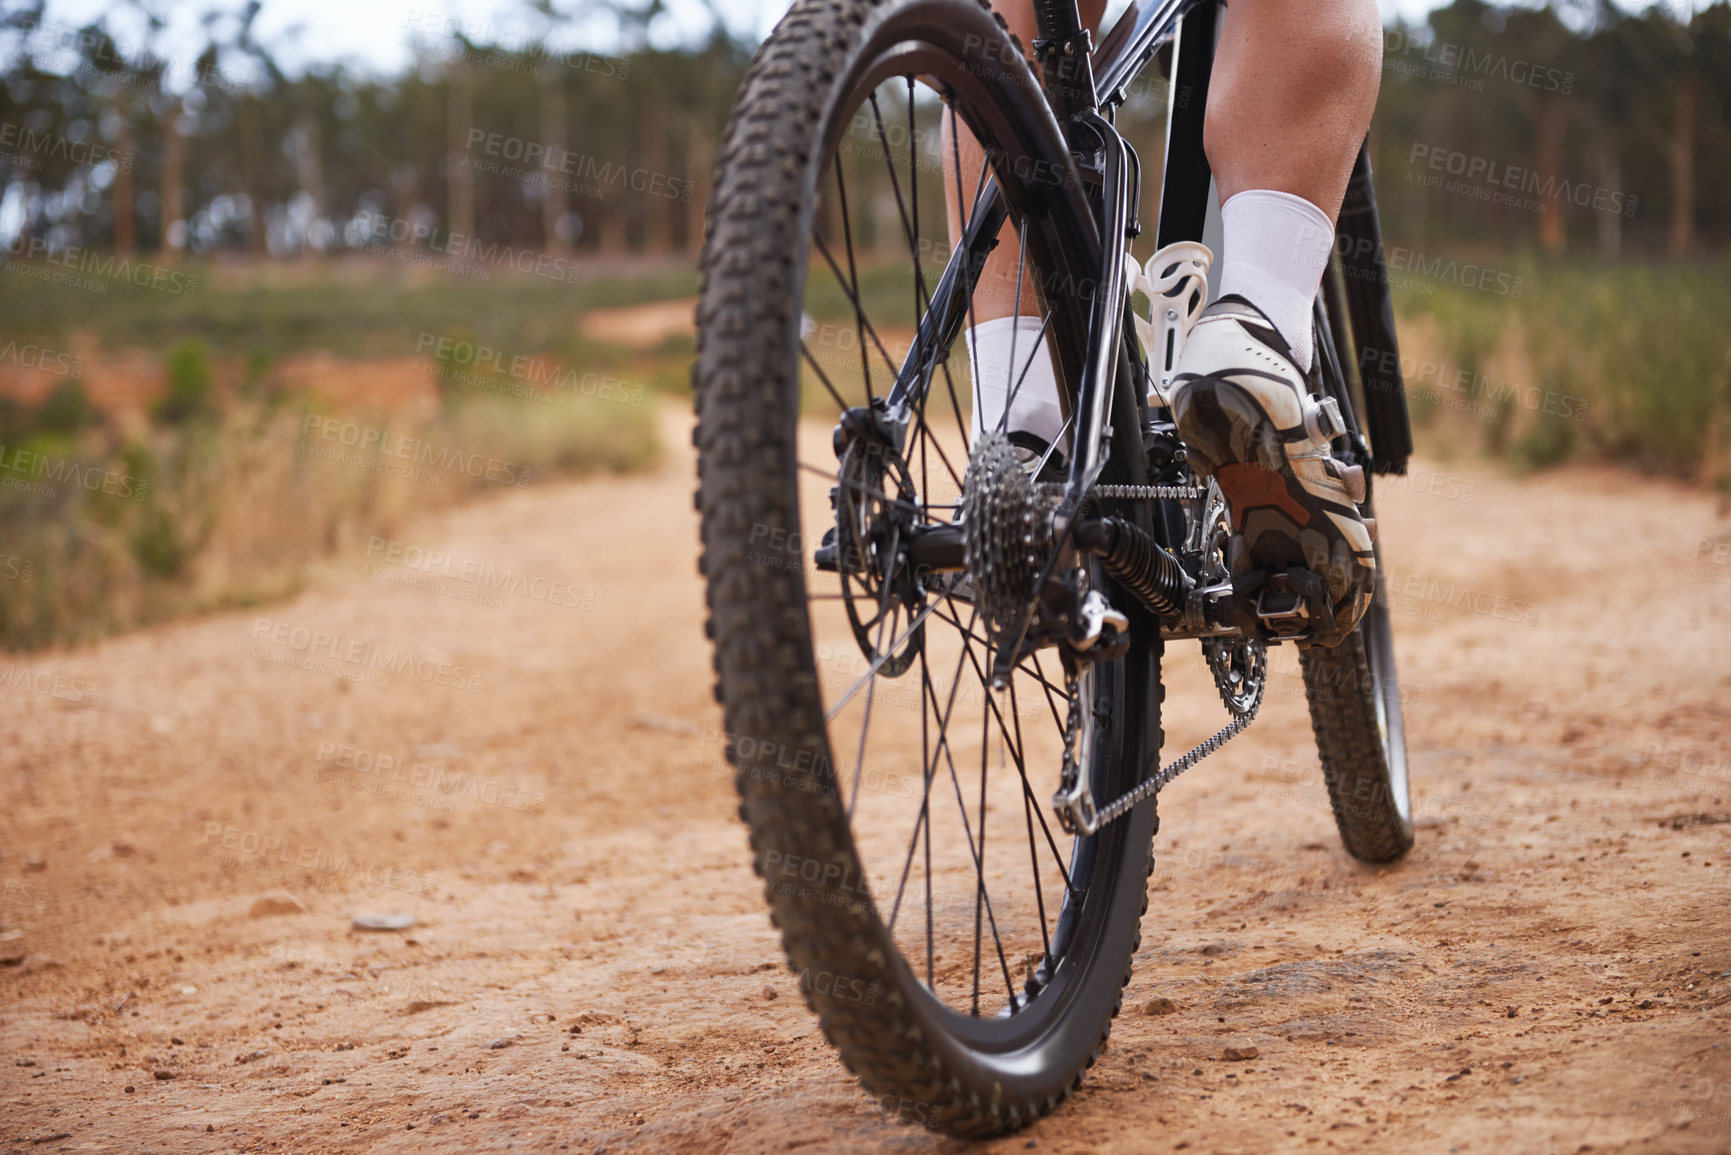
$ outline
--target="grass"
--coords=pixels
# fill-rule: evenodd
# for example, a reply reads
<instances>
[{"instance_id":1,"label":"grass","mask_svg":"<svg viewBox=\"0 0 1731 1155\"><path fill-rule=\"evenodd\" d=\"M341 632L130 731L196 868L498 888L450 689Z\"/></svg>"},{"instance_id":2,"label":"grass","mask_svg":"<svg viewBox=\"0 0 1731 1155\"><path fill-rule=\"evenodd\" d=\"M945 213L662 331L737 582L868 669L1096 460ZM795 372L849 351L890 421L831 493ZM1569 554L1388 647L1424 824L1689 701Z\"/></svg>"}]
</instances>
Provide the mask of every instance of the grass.
<instances>
[{"instance_id":1,"label":"grass","mask_svg":"<svg viewBox=\"0 0 1731 1155\"><path fill-rule=\"evenodd\" d=\"M296 590L313 562L390 532L412 514L500 489L593 472L637 470L655 457L654 394L686 387L691 349L689 337L641 353L581 339L576 322L582 310L690 293L695 286L691 271L656 272L567 286L523 277L484 284L421 281L394 268L283 270L269 266L252 270L208 270L192 298L115 283L104 297L0 271L0 308L9 332L66 347L75 341L120 354L147 348L162 367L164 389L140 414L102 412L75 379L63 380L33 405L0 396L0 649L21 649L80 642L204 609L263 602ZM412 355L423 331L481 342L503 352L502 366L456 366L429 356L441 394L434 411L360 412L287 388L275 367L291 354L319 351L352 357ZM556 373L529 397L521 372L508 371L519 354L552 364Z\"/></svg>"},{"instance_id":2,"label":"grass","mask_svg":"<svg viewBox=\"0 0 1731 1155\"><path fill-rule=\"evenodd\" d=\"M1725 324L1731 313L1731 262L1610 262L1575 260L1525 264L1525 292L1518 300L1439 282L1422 294L1395 294L1403 330L1434 331L1444 369L1430 382L1409 380L1415 422L1422 430L1443 420L1438 394L1458 393L1472 402L1462 407L1476 418L1481 448L1525 468L1544 468L1579 456L1607 460L1731 490L1731 338ZM1424 353L1403 338L1403 351ZM1456 420L1449 437L1462 430Z\"/></svg>"},{"instance_id":3,"label":"grass","mask_svg":"<svg viewBox=\"0 0 1731 1155\"><path fill-rule=\"evenodd\" d=\"M570 337L582 312L696 293L697 278L691 262L616 272L586 268L574 283L490 269L491 280L430 276L415 266L386 258L324 263L187 263L179 268L183 278L164 283L194 289L179 293L138 285L123 277L86 277L106 288L101 294L29 275L14 262L0 264L0 310L9 336L31 337L65 348L74 333L93 334L104 349L164 349L186 340L202 341L214 356L275 359L318 350L351 357L400 355L411 351L421 331L447 335L461 329L493 346L524 354L545 350Z\"/></svg>"}]
</instances>

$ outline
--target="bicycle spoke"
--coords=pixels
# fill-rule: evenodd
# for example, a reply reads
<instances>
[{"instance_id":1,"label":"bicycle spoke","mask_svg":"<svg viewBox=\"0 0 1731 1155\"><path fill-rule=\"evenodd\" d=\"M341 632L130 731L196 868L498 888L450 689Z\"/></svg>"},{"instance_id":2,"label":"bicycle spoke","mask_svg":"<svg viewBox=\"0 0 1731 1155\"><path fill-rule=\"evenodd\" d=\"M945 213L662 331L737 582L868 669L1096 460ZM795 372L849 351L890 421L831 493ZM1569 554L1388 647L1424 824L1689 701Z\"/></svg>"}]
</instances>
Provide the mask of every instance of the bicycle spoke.
<instances>
[{"instance_id":1,"label":"bicycle spoke","mask_svg":"<svg viewBox=\"0 0 1731 1155\"><path fill-rule=\"evenodd\" d=\"M922 609L903 633L893 641L887 652L880 650L878 656L873 662L867 672L849 688L846 692L825 714L825 721L831 721L845 707L865 684L875 678L877 672L888 659L918 628L932 612L937 603L933 602Z\"/></svg>"},{"instance_id":2,"label":"bicycle spoke","mask_svg":"<svg viewBox=\"0 0 1731 1155\"><path fill-rule=\"evenodd\" d=\"M1038 862L1038 856L1033 829L1033 815L1034 805L1031 791L1025 789L1023 799L1024 812L1030 853L1030 865L1042 939L1044 961L1051 962L1051 945L1048 931L1043 890ZM1010 686L1011 712L1015 723L1016 735L1015 748L1019 751L1024 749L1020 726L1019 705L1017 701L1014 680ZM1018 752L1018 770L1026 787L1026 770Z\"/></svg>"},{"instance_id":3,"label":"bicycle spoke","mask_svg":"<svg viewBox=\"0 0 1731 1155\"><path fill-rule=\"evenodd\" d=\"M848 407L839 393L835 388L804 340L800 340L800 349L807 362L818 376L822 384L841 409L845 412Z\"/></svg>"},{"instance_id":4,"label":"bicycle spoke","mask_svg":"<svg viewBox=\"0 0 1731 1155\"><path fill-rule=\"evenodd\" d=\"M887 656L882 648L883 633L895 617L888 611L892 588L887 579L884 583L877 619L878 629L874 644L874 650L880 657L869 675L870 681L860 731L860 738L848 808L848 817L851 822L858 801L860 784L873 704L877 685L876 670ZM899 545L899 529L892 532L889 556L895 558Z\"/></svg>"},{"instance_id":5,"label":"bicycle spoke","mask_svg":"<svg viewBox=\"0 0 1731 1155\"><path fill-rule=\"evenodd\" d=\"M835 157L835 169L851 286L850 296L855 304L856 324L856 339L861 352L862 371L867 398L869 404L873 396L869 366L869 358L865 352L864 336L865 322L864 313L859 301L858 278L844 178L842 174L840 152Z\"/></svg>"},{"instance_id":6,"label":"bicycle spoke","mask_svg":"<svg viewBox=\"0 0 1731 1155\"><path fill-rule=\"evenodd\" d=\"M983 905L986 923L991 932L1003 970L1012 1005L1015 1005L1014 987L1009 978L1008 966L1004 956L989 893L984 889L983 870L974 846L972 827L968 820L966 806L953 760L946 756L946 762L959 810L965 838L980 886L977 901ZM978 1014L977 983L973 1013ZM978 953L978 942L976 942L976 965Z\"/></svg>"},{"instance_id":7,"label":"bicycle spoke","mask_svg":"<svg viewBox=\"0 0 1731 1155\"><path fill-rule=\"evenodd\" d=\"M996 429L1002 433L1006 428L1015 396L1009 376L1014 372L1016 343L1019 335L1020 309L1026 251L1026 217L1022 216L1018 229L1017 273L1014 289L1014 322L1012 326L1009 357L1006 367L1006 401Z\"/></svg>"},{"instance_id":8,"label":"bicycle spoke","mask_svg":"<svg viewBox=\"0 0 1731 1155\"><path fill-rule=\"evenodd\" d=\"M843 479L839 475L802 461L797 463L799 469L806 471L862 494L870 496L912 512L918 513L920 508L917 504L900 498L893 497L874 487Z\"/></svg>"},{"instance_id":9,"label":"bicycle spoke","mask_svg":"<svg viewBox=\"0 0 1731 1155\"><path fill-rule=\"evenodd\" d=\"M931 783L936 771L936 755L931 755L929 750L922 750L924 786L920 819L910 840L902 875L887 927L892 933L916 843L920 836L920 823L926 823L929 832L928 813ZM947 749L947 726L960 684L961 667L965 657L958 655L956 674L952 679L950 694L939 725L938 742L940 751ZM923 646L921 650L922 674L922 740L924 745L925 700L929 699L936 713L936 692L931 683L925 659L925 651ZM928 937L930 933L929 885L930 866L928 845L927 856L928 896Z\"/></svg>"},{"instance_id":10,"label":"bicycle spoke","mask_svg":"<svg viewBox=\"0 0 1731 1155\"><path fill-rule=\"evenodd\" d=\"M857 317L890 370L892 380L899 374L900 367L888 353L881 339L865 313L857 293L853 291L842 276L839 266L821 234L814 231L812 235L814 242L856 310ZM868 356L865 347L861 345L862 361Z\"/></svg>"},{"instance_id":11,"label":"bicycle spoke","mask_svg":"<svg viewBox=\"0 0 1731 1155\"><path fill-rule=\"evenodd\" d=\"M910 220L908 208L903 198L877 96L875 90L869 97L880 142L904 232L915 267L917 285L923 285L923 272L920 267L918 248L917 227ZM917 174L910 150L910 183L917 189ZM910 126L912 117L911 92L912 81L910 77Z\"/></svg>"},{"instance_id":12,"label":"bicycle spoke","mask_svg":"<svg viewBox=\"0 0 1731 1155\"><path fill-rule=\"evenodd\" d=\"M1041 327L1036 336L1029 356L1006 399L1005 416L1007 418L1010 408L1020 391L1028 373L1040 353L1042 341L1048 332L1052 317L1048 314L1042 321ZM1054 447L1061 442L1061 437L1054 441ZM1045 457L1040 464L1043 469ZM1051 450L1045 456L1049 458Z\"/></svg>"},{"instance_id":13,"label":"bicycle spoke","mask_svg":"<svg viewBox=\"0 0 1731 1155\"><path fill-rule=\"evenodd\" d=\"M1034 804L1036 814L1068 894L1075 898L1079 895L1071 881L1068 872L1046 820L1044 810L1035 797L1020 754L1021 744L1018 717L1017 724L1017 740L1014 748L1017 752L1017 766L1026 803ZM971 645L964 639L965 654L976 674L983 682L985 678L985 671L972 651ZM997 715L995 703L988 697L988 707ZM964 638L976 638L970 630L964 632ZM989 654L989 647L982 640L982 646ZM999 724L1002 729L1002 716L998 714ZM1059 736L1063 736L1061 724ZM1056 715L1056 704L1052 706Z\"/></svg>"}]
</instances>

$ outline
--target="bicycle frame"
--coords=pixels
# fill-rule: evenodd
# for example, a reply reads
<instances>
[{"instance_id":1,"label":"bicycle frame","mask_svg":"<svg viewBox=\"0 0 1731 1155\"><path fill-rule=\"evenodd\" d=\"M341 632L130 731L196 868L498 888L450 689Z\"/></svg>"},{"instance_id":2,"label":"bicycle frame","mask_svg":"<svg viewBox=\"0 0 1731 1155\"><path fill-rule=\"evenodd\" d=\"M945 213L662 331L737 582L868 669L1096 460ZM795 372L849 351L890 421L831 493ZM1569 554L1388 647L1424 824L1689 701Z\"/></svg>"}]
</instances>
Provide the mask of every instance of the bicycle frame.
<instances>
[{"instance_id":1,"label":"bicycle frame","mask_svg":"<svg viewBox=\"0 0 1731 1155\"><path fill-rule=\"evenodd\" d=\"M1038 37L1033 47L1049 103L1082 170L1100 181L1098 212L1100 260L1090 305L1089 343L1070 419L1074 449L1055 527L1065 533L1088 490L1100 479L1114 427L1139 436L1139 399L1130 384L1142 368L1140 352L1124 339L1125 287L1122 248L1139 229L1136 219L1141 164L1106 117L1127 99L1131 83L1162 47L1173 44L1168 120L1156 238L1157 246L1202 238L1212 178L1202 142L1220 4L1213 0L1135 0L1093 52L1075 0L1035 0ZM1354 447L1377 473L1404 473L1411 442L1367 151L1361 149L1341 215L1343 285L1330 279L1323 326L1341 355L1355 347L1359 356L1339 358L1361 397L1340 399L1344 407L1357 409L1373 443L1368 451L1359 438ZM939 279L913 348L927 355L911 354L887 400L891 418L904 425L916 389L931 376L933 350L949 347L963 324L972 285L1006 218L995 180L987 179L971 211L968 228Z\"/></svg>"}]
</instances>

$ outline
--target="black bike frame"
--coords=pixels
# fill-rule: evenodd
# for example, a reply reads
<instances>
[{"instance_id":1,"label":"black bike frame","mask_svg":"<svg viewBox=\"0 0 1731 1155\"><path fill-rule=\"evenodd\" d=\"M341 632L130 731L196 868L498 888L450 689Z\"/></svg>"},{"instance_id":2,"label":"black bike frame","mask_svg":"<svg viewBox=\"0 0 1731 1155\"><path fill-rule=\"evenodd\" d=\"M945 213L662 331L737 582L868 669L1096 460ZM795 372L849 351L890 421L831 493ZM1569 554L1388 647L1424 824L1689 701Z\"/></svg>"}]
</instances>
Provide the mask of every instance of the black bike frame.
<instances>
[{"instance_id":1,"label":"black bike frame","mask_svg":"<svg viewBox=\"0 0 1731 1155\"><path fill-rule=\"evenodd\" d=\"M1220 8L1219 0L1135 0L1093 52L1075 0L1034 0L1039 37L1033 45L1046 95L1080 169L1099 176L1100 270L1092 282L1088 347L1070 418L1074 450L1056 524L1062 534L1106 465L1108 440L1115 432L1139 435L1139 400L1130 384L1143 360L1134 339L1126 340L1123 253L1135 217L1139 162L1106 117L1127 98L1131 83L1163 46L1174 45L1156 246L1202 238L1212 182L1202 135ZM1323 295L1332 339L1341 351L1357 350L1340 368L1362 389L1361 426L1371 437L1371 462L1377 473L1404 473L1411 440L1367 152L1361 149L1337 229L1338 268L1346 276ZM913 348L928 353L909 357L888 400L892 418L904 419L914 392L930 379L936 349L947 348L961 328L974 281L1006 218L995 180L987 180L972 208L969 227L939 280Z\"/></svg>"}]
</instances>

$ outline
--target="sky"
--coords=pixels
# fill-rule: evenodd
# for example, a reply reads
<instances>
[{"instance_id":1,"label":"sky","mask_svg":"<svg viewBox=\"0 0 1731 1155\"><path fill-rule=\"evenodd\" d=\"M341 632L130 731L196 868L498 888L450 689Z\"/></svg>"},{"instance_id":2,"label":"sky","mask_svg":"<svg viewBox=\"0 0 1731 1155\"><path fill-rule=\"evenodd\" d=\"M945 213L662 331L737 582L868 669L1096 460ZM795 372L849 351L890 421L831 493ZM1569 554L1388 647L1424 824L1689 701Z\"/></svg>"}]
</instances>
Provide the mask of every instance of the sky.
<instances>
[{"instance_id":1,"label":"sky","mask_svg":"<svg viewBox=\"0 0 1731 1155\"><path fill-rule=\"evenodd\" d=\"M409 44L415 33L434 34L454 20L476 41L532 42L540 30L525 0L265 0L255 30L291 74L301 72L308 63L347 60L370 72L388 74L402 70L412 60ZM177 63L191 60L204 42L199 19L211 10L231 14L241 9L245 0L157 0L152 6L167 13L168 27L162 36L163 52ZM789 0L716 0L734 33L756 40L765 36L789 6ZM669 0L670 13L652 30L652 41L668 47L710 26L706 6L698 0ZM118 7L112 0L48 0L47 19L50 24L75 29ZM570 28L553 41L558 50L607 51L614 46L612 26L598 23ZM1379 0L1385 20L1398 16L1417 19L1437 5L1439 0ZM139 27L117 12L109 21L123 53L135 53L142 43ZM555 0L555 8L569 11L581 6L570 0ZM1125 0L1115 0L1110 11L1122 9Z\"/></svg>"}]
</instances>

